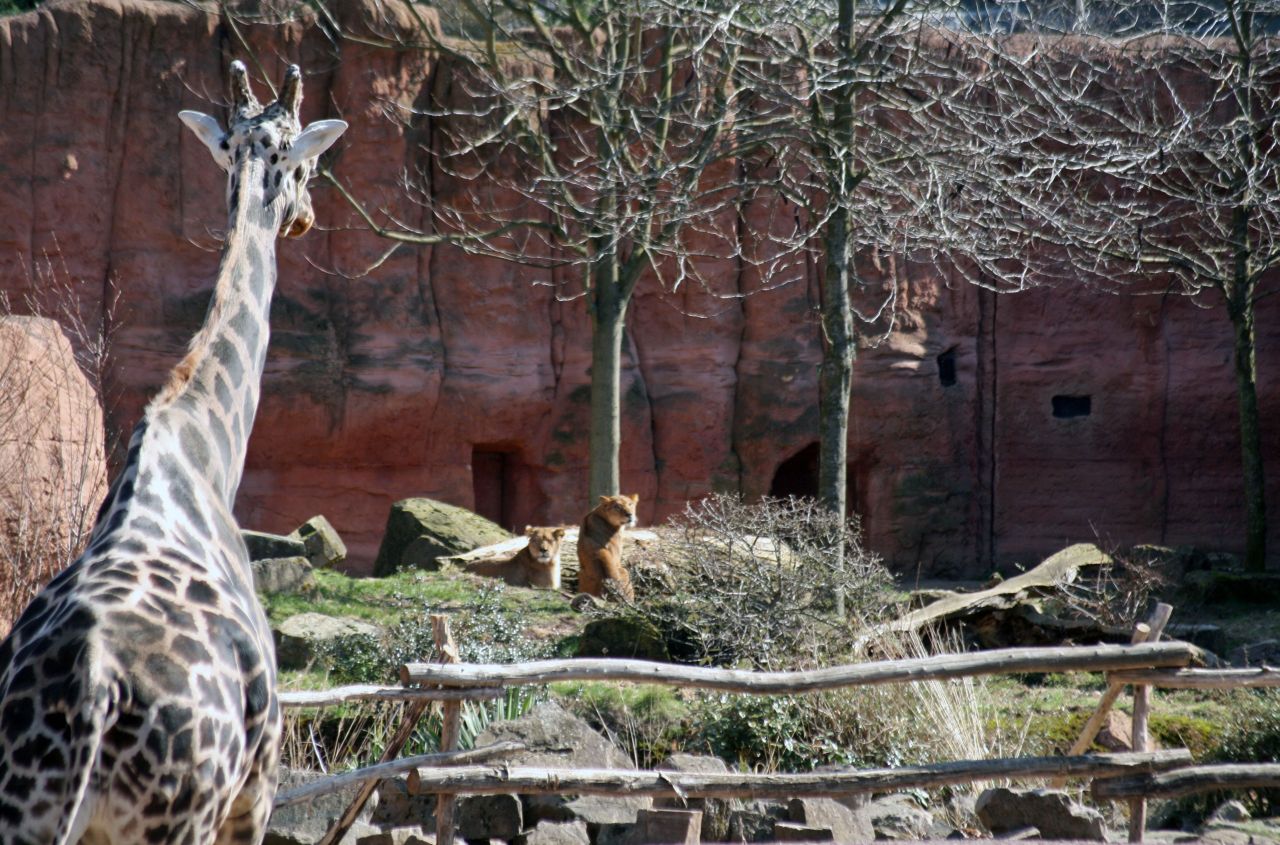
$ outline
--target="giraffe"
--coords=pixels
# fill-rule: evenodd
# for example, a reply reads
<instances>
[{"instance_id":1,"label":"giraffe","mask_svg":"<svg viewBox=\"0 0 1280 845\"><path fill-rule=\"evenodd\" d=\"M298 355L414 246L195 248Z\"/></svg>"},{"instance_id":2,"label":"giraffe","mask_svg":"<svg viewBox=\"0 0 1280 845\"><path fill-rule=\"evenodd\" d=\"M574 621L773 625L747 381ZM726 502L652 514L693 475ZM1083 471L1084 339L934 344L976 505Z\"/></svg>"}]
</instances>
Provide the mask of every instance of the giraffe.
<instances>
[{"instance_id":1,"label":"giraffe","mask_svg":"<svg viewBox=\"0 0 1280 845\"><path fill-rule=\"evenodd\" d=\"M300 128L301 72L290 66L279 99L263 108L253 95L243 63L231 64L231 118L227 132L210 116L186 110L179 115L227 173L228 231L209 309L203 325L132 433L126 461L101 507L86 550L32 601L0 647L0 843L7 845L126 845L228 845L261 842L276 789L281 726L271 633L254 591L248 555L232 513L256 408L268 340L268 316L276 275L275 238L303 235L315 219L306 185L316 159L346 128L344 121L322 120Z\"/></svg>"}]
</instances>

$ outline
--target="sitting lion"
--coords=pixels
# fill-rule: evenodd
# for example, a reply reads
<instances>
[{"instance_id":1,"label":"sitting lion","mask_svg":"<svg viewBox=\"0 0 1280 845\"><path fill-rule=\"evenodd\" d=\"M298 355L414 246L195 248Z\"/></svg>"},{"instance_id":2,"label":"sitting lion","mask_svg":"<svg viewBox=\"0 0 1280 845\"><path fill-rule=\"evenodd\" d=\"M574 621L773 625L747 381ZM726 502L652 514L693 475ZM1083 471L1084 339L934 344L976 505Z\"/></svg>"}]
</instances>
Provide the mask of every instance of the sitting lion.
<instances>
[{"instance_id":1,"label":"sitting lion","mask_svg":"<svg viewBox=\"0 0 1280 845\"><path fill-rule=\"evenodd\" d=\"M561 584L560 549L562 540L566 532L564 528L535 527L525 526L528 544L508 560L478 562L467 565L466 571L481 576L502 578L506 583L515 586L528 586L546 589L559 589Z\"/></svg>"},{"instance_id":2,"label":"sitting lion","mask_svg":"<svg viewBox=\"0 0 1280 845\"><path fill-rule=\"evenodd\" d=\"M622 562L622 543L624 527L636 525L635 513L639 495L601 496L598 506L585 516L579 532L577 551L580 566L579 575L579 591L601 598L606 598L606 585L612 583L616 590L627 599L635 598L629 575Z\"/></svg>"}]
</instances>

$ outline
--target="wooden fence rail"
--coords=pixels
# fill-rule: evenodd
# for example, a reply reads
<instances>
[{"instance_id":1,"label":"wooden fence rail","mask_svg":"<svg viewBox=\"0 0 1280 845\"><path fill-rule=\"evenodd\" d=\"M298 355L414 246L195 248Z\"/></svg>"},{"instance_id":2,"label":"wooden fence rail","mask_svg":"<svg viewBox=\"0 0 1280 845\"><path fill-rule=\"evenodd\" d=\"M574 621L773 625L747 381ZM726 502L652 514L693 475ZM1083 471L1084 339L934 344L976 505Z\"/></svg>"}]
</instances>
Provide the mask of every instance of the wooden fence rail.
<instances>
[{"instance_id":1,"label":"wooden fence rail","mask_svg":"<svg viewBox=\"0 0 1280 845\"><path fill-rule=\"evenodd\" d=\"M528 685L562 681L626 681L759 694L787 694L819 691L851 686L952 679L982 675L1036 672L1115 671L1127 669L1178 668L1190 665L1196 650L1183 642L1143 644L1003 649L972 653L875 662L793 672L764 672L689 666L639 660L596 658L533 661L521 664L454 664L410 663L401 668L402 683L461 688Z\"/></svg>"},{"instance_id":2,"label":"wooden fence rail","mask_svg":"<svg viewBox=\"0 0 1280 845\"><path fill-rule=\"evenodd\" d=\"M1122 778L1112 781L1096 781L1092 786L1092 793L1096 798L1107 800L1138 798L1174 798L1192 794L1220 790L1265 788L1280 789L1280 764L1255 764L1225 764L1185 767L1157 774Z\"/></svg>"},{"instance_id":3,"label":"wooden fence rail","mask_svg":"<svg viewBox=\"0 0 1280 845\"><path fill-rule=\"evenodd\" d=\"M439 794L556 794L560 793L639 796L749 798L830 797L1006 779L1031 779L1055 776L1105 778L1151 774L1186 765L1192 757L1184 748L1152 752L1104 754L1069 757L1040 757L963 761L905 767L804 773L700 773L667 771L487 766L454 766L418 770L417 792Z\"/></svg>"},{"instance_id":4,"label":"wooden fence rail","mask_svg":"<svg viewBox=\"0 0 1280 845\"><path fill-rule=\"evenodd\" d=\"M410 700L416 708L438 699L455 714L460 701L497 698L509 687L564 681L620 681L758 694L796 694L863 685L947 680L981 675L1089 671L1106 672L1110 688L1094 719L1100 719L1124 686L1180 688L1280 687L1280 671L1273 668L1214 670L1188 668L1197 650L1182 642L1155 642L1157 628L1139 625L1133 644L1009 649L876 662L797 672L757 672L621 659L548 660L517 664L410 663L401 668L402 687L355 686L320 692L282 693L285 707L318 706L352 700ZM1280 766L1190 767L1191 755L1184 749L1089 755L1073 753L1066 756L964 761L907 767L798 774L709 774L657 771L556 769L462 764L490 759L508 749L451 750L447 753L382 764L334 778L335 788L355 781L363 784L362 795L392 772L412 771L411 790L439 795L445 805L453 794L550 793L700 797L772 797L833 796L996 780L1091 778L1098 799L1129 800L1145 810L1145 799L1218 788L1280 786ZM289 793L280 800L291 802L320 795L327 788L312 783L305 795ZM438 816L437 836L447 842L452 836L452 819ZM1154 635L1143 643L1143 627ZM1140 825L1130 832L1140 842Z\"/></svg>"}]
</instances>

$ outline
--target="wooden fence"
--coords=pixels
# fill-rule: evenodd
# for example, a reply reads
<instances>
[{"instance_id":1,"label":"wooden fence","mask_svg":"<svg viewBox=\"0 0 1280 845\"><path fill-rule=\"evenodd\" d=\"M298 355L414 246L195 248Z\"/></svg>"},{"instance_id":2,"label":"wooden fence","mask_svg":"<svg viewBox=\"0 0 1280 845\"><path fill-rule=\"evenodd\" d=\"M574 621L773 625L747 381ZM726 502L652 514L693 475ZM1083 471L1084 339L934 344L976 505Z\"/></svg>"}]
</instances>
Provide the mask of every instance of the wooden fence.
<instances>
[{"instance_id":1,"label":"wooden fence","mask_svg":"<svg viewBox=\"0 0 1280 845\"><path fill-rule=\"evenodd\" d=\"M278 795L275 806L295 804L354 783L362 784L357 796L321 842L336 843L351 826L381 779L408 772L411 791L437 794L437 843L454 841L453 798L459 794L532 793L763 798L851 795L987 781L1045 779L1058 788L1069 778L1088 778L1095 798L1130 802L1129 841L1143 841L1147 800L1221 789L1280 787L1280 764L1194 766L1186 749L1148 751L1147 728L1151 687L1209 689L1280 686L1280 670L1270 667L1222 670L1189 668L1197 651L1183 642L1158 642L1172 608L1160 604L1148 621L1135 626L1132 644L1008 649L840 666L801 672L755 672L620 659L547 660L511 665L460 664L445 615L431 617L440 662L403 665L400 687L352 686L325 691L281 693L284 707L310 707L361 700L408 702L404 718L377 765L328 778ZM494 699L516 686L573 680L623 681L759 694L795 694L862 685L934 681L994 674L1081 672L1108 672L1108 687L1079 739L1066 756L959 761L919 766L799 774L703 773L515 767L484 764L522 749L511 743L463 752L457 750L459 708L462 701ZM1134 689L1132 753L1086 754L1107 713L1127 685ZM396 759L421 715L432 701L440 702L444 717L440 753Z\"/></svg>"}]
</instances>

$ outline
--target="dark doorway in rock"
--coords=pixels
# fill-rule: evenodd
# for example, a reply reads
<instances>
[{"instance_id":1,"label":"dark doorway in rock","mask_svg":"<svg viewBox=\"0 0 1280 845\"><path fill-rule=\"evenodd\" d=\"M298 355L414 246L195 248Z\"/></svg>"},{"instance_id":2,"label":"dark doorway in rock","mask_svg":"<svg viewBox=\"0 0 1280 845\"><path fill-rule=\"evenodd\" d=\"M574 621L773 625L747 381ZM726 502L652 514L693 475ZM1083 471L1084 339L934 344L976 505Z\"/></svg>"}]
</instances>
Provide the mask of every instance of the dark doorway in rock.
<instances>
[{"instance_id":1,"label":"dark doorway in rock","mask_svg":"<svg viewBox=\"0 0 1280 845\"><path fill-rule=\"evenodd\" d=\"M956 349L953 347L941 353L937 356L938 375L941 386L948 387L955 385L957 380Z\"/></svg>"},{"instance_id":2,"label":"dark doorway in rock","mask_svg":"<svg viewBox=\"0 0 1280 845\"><path fill-rule=\"evenodd\" d=\"M477 445L473 447L471 459L475 512L509 530L514 530L513 517L514 510L516 457L512 452L498 447Z\"/></svg>"},{"instance_id":3,"label":"dark doorway in rock","mask_svg":"<svg viewBox=\"0 0 1280 845\"><path fill-rule=\"evenodd\" d=\"M790 496L816 498L818 493L819 469L819 444L815 442L808 445L779 465L776 471L768 494L773 497L784 498ZM851 514L858 510L857 491L857 474L853 465L848 465L846 475L846 513Z\"/></svg>"}]
</instances>

